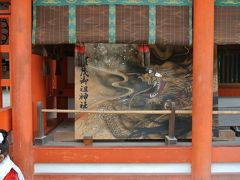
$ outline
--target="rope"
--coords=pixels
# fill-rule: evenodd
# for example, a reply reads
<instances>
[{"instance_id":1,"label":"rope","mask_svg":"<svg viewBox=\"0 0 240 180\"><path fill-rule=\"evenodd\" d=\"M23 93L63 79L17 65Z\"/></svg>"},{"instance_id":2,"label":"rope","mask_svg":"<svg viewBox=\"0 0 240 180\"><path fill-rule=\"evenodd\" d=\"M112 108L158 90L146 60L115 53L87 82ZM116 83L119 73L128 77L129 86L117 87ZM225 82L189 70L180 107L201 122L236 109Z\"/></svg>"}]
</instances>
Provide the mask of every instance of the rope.
<instances>
[{"instance_id":1,"label":"rope","mask_svg":"<svg viewBox=\"0 0 240 180\"><path fill-rule=\"evenodd\" d=\"M52 112L59 113L85 113L102 114L171 114L171 111L169 110L152 110L154 111L149 110L145 111L141 110L131 110L124 111L126 110L121 111L97 110L81 110L71 109L73 110L65 109L42 109L42 112L48 113ZM227 115L240 115L240 111L212 111L212 114L215 115L220 115L218 114ZM178 114L192 114L192 110L176 110L175 113Z\"/></svg>"}]
</instances>

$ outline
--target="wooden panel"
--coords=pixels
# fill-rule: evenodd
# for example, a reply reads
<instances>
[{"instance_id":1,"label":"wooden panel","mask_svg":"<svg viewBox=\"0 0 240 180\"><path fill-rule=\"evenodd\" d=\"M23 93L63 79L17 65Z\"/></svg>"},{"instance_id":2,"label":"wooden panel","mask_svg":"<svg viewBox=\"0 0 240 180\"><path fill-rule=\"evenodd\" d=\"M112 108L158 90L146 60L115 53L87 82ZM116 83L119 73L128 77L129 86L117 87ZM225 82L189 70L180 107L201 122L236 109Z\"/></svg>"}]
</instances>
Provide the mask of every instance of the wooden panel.
<instances>
[{"instance_id":1,"label":"wooden panel","mask_svg":"<svg viewBox=\"0 0 240 180\"><path fill-rule=\"evenodd\" d=\"M89 75L87 84L89 97L87 99L88 109L100 110L163 110L167 101L172 101L176 103L176 108L179 109L189 108L191 105L191 74L192 60L190 52L178 59L178 63L174 63L174 57L177 57L177 54L185 54L187 50L183 47L178 47L167 49L167 47L155 47L151 48L152 57L150 67L142 67L140 55L137 45L107 44L100 44L96 47L93 43L86 46L86 55L91 59L87 68ZM124 115L89 114L89 116L81 117L76 116L75 131L75 139L82 139L87 134L91 134L94 139L106 140L119 139L117 140L134 139L163 139L168 132L168 116L164 115L157 115L139 114ZM75 109L80 109L83 102L83 95L87 93L82 91L86 83L81 82L83 73L80 67L75 66ZM176 134L177 138L189 138L191 131L191 115L178 116L176 122ZM163 61L160 56L163 48L163 52L170 51L169 61ZM146 68L150 68L152 72L148 73Z\"/></svg>"},{"instance_id":2,"label":"wooden panel","mask_svg":"<svg viewBox=\"0 0 240 180\"><path fill-rule=\"evenodd\" d=\"M166 108L165 106L168 101L172 101L176 103L176 109L191 109L192 99L192 61L191 50L185 48L181 46L159 46L155 45L150 47L151 55L150 65L146 68L141 64L141 60L137 45L109 44L88 44L86 47L86 56L90 57L89 64L86 68L89 74L87 85L87 99L88 109L97 110L154 110L162 110ZM75 129L75 139L82 139L87 134L91 134L95 140L118 140L133 139L137 140L144 139L163 139L168 132L168 116L150 115L143 114L139 115L134 114L128 115L122 115L90 114L83 117L76 116ZM176 117L176 129L175 134L178 139L187 139L191 138L191 121L192 119L190 115ZM75 66L75 109L80 109L86 92L82 92L84 88L85 84L81 82L83 73L80 67ZM214 72L214 95L217 95L217 69L215 65ZM148 73L148 69L152 70Z\"/></svg>"},{"instance_id":3,"label":"wooden panel","mask_svg":"<svg viewBox=\"0 0 240 180\"><path fill-rule=\"evenodd\" d=\"M148 18L149 14L148 6L117 6L116 11L116 41L119 43L146 43L148 42L149 30L149 21L148 23L149 17Z\"/></svg>"},{"instance_id":4,"label":"wooden panel","mask_svg":"<svg viewBox=\"0 0 240 180\"><path fill-rule=\"evenodd\" d=\"M164 44L185 45L189 44L189 7L185 6L157 6L156 11L156 35L156 44ZM116 41L122 43L130 43L134 42L139 43L148 42L149 25L148 6L129 6L117 5L116 10ZM68 7L64 6L55 6L47 7L39 6L37 7L36 36L36 44L61 44L68 43ZM108 18L108 6L78 6L76 12L77 19L76 30L77 40L84 42L108 42L109 29ZM240 42L239 37L240 7L228 6L215 6L215 43L220 44L239 44Z\"/></svg>"},{"instance_id":5,"label":"wooden panel","mask_svg":"<svg viewBox=\"0 0 240 180\"><path fill-rule=\"evenodd\" d=\"M76 10L76 27L77 33L76 31L77 37L77 41L82 42L100 42L105 43L103 42L108 42L108 6L78 6Z\"/></svg>"},{"instance_id":6,"label":"wooden panel","mask_svg":"<svg viewBox=\"0 0 240 180\"><path fill-rule=\"evenodd\" d=\"M109 22L109 18L115 18L115 17L109 17L109 5L90 5L86 6L80 5L76 7L76 37L71 37L74 43L74 40L82 42L91 43L99 42L100 43L108 43L110 39L109 27L112 30L117 43L149 43L149 5L127 5L123 5L116 5L116 14L110 12L110 15L116 16L116 23L114 23L114 27L110 27ZM157 6L156 11L157 20L156 23L156 43L158 44L189 45L189 6ZM68 34L71 33L75 34L75 32L68 32L75 29L68 29L68 22L72 21L72 19L68 19L68 11L66 6L59 6L61 7L53 6L49 7L37 6L36 29L36 44L61 44L68 43ZM151 28L155 28L155 24L154 26Z\"/></svg>"},{"instance_id":7,"label":"wooden panel","mask_svg":"<svg viewBox=\"0 0 240 180\"><path fill-rule=\"evenodd\" d=\"M215 7L215 43L220 44L239 44L240 42L240 7L226 7L222 6L224 7Z\"/></svg>"},{"instance_id":8,"label":"wooden panel","mask_svg":"<svg viewBox=\"0 0 240 180\"><path fill-rule=\"evenodd\" d=\"M50 7L48 6L44 7L40 6L42 7L37 7L37 16L36 23L37 27L36 32L36 44L61 44L68 43L68 7L62 6L58 6Z\"/></svg>"},{"instance_id":9,"label":"wooden panel","mask_svg":"<svg viewBox=\"0 0 240 180\"><path fill-rule=\"evenodd\" d=\"M180 7L171 7L157 6L156 11L156 17L157 15L156 24L156 43L159 44L164 44L183 45L187 45L189 42L189 7L184 6Z\"/></svg>"}]
</instances>

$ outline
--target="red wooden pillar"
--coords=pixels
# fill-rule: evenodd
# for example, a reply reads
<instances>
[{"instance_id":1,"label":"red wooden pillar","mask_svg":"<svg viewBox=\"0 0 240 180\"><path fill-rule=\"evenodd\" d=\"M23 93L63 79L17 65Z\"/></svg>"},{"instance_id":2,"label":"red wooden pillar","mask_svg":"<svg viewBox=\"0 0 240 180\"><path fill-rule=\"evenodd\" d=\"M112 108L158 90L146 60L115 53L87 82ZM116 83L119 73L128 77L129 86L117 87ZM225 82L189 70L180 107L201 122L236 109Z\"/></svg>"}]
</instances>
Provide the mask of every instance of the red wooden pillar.
<instances>
[{"instance_id":1,"label":"red wooden pillar","mask_svg":"<svg viewBox=\"0 0 240 180\"><path fill-rule=\"evenodd\" d=\"M194 35L193 36L193 105L192 144L192 179L202 179L206 180L211 179L211 162L212 140L212 116L213 82L213 70L214 48L214 0L194 0L194 12L193 23L194 21L193 31Z\"/></svg>"},{"instance_id":2,"label":"red wooden pillar","mask_svg":"<svg viewBox=\"0 0 240 180\"><path fill-rule=\"evenodd\" d=\"M13 118L13 157L15 162L20 168L23 172L26 179L32 179L33 166L32 161L32 100L31 77L31 32L32 12L31 14L32 0L12 0L11 3L11 16L12 20L11 29L11 36L13 68L12 78L13 88L13 102L12 108Z\"/></svg>"}]
</instances>

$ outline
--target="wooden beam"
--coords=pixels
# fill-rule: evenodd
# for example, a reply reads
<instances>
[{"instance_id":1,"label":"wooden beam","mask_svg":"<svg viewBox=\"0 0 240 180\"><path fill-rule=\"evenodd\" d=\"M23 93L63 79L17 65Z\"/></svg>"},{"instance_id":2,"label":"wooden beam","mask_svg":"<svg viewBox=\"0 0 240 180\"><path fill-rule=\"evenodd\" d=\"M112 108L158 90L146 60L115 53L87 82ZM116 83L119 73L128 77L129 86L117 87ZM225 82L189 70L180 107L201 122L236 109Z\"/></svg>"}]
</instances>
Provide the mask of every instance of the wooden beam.
<instances>
[{"instance_id":1,"label":"wooden beam","mask_svg":"<svg viewBox=\"0 0 240 180\"><path fill-rule=\"evenodd\" d=\"M211 163L212 141L212 115L213 93L213 70L214 48L214 0L195 0L193 5L194 9L193 23L194 21L193 30L193 96L193 103L192 107L193 111L192 118L193 116L192 125L192 179L202 179L206 180L211 179Z\"/></svg>"},{"instance_id":2,"label":"wooden beam","mask_svg":"<svg viewBox=\"0 0 240 180\"><path fill-rule=\"evenodd\" d=\"M225 85L227 84L223 85L225 84L221 84L220 86L219 84L219 96L225 96L229 97L229 96L233 97L236 96L240 96L240 84L235 85L233 84Z\"/></svg>"},{"instance_id":3,"label":"wooden beam","mask_svg":"<svg viewBox=\"0 0 240 180\"><path fill-rule=\"evenodd\" d=\"M15 162L20 168L23 172L25 179L32 179L33 170L32 159L32 101L31 78L31 30L32 12L31 14L32 0L12 0L11 3L12 12L11 17L11 38L10 42L12 46L13 74L12 78L13 86L13 110L12 108L13 116L13 158Z\"/></svg>"},{"instance_id":4,"label":"wooden beam","mask_svg":"<svg viewBox=\"0 0 240 180\"><path fill-rule=\"evenodd\" d=\"M11 85L10 79L2 79L1 82L1 87L10 87Z\"/></svg>"},{"instance_id":5,"label":"wooden beam","mask_svg":"<svg viewBox=\"0 0 240 180\"><path fill-rule=\"evenodd\" d=\"M10 50L10 46L8 45L0 45L1 53L8 53ZM0 19L1 19L1 18L0 17Z\"/></svg>"},{"instance_id":6,"label":"wooden beam","mask_svg":"<svg viewBox=\"0 0 240 180\"><path fill-rule=\"evenodd\" d=\"M191 162L191 155L192 149L189 147L177 146L179 147L86 147L50 147L34 147L33 152L34 162L37 163L88 163L94 162L97 163L129 163L133 162L146 163L166 163L177 162L182 163L187 162ZM220 146L216 146L212 148L212 162L215 163L240 162L240 147L236 146L226 146L228 147ZM129 152L129 155L126 153Z\"/></svg>"},{"instance_id":7,"label":"wooden beam","mask_svg":"<svg viewBox=\"0 0 240 180\"><path fill-rule=\"evenodd\" d=\"M161 147L34 147L33 152L34 159L34 163L162 163L169 162L167 163L176 162L182 163L186 162L190 162L191 154L191 147L166 147Z\"/></svg>"},{"instance_id":8,"label":"wooden beam","mask_svg":"<svg viewBox=\"0 0 240 180\"><path fill-rule=\"evenodd\" d=\"M216 163L225 162L240 162L240 147L238 146L230 146L226 147L222 146L217 146L212 148L212 161Z\"/></svg>"}]
</instances>

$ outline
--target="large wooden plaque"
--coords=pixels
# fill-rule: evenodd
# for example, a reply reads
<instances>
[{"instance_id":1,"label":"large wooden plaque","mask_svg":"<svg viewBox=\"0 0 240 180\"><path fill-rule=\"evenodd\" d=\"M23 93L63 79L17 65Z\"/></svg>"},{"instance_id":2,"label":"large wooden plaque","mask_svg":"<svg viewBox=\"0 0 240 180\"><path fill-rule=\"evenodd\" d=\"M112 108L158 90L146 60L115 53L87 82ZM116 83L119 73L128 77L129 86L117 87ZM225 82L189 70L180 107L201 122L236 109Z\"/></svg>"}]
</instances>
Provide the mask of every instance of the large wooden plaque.
<instances>
[{"instance_id":1,"label":"large wooden plaque","mask_svg":"<svg viewBox=\"0 0 240 180\"><path fill-rule=\"evenodd\" d=\"M88 44L86 47L86 54L89 58L87 69L89 76L88 86L89 96L87 100L89 110L165 110L167 101L172 101L176 103L176 109L191 109L192 101L192 55L191 50L187 47L151 46L151 65L147 68L141 66L141 61L139 58L137 45ZM122 115L110 114L77 114L75 124L75 139L82 139L86 135L92 135L94 139L107 140L119 139L120 140L133 139L137 140L142 139L162 139L168 132L168 115L120 114ZM179 138L187 138L191 137L191 116L183 115L176 116L176 136ZM80 109L81 68L76 66L75 69L75 108ZM215 73L215 86L214 90L217 94L217 73Z\"/></svg>"}]
</instances>

